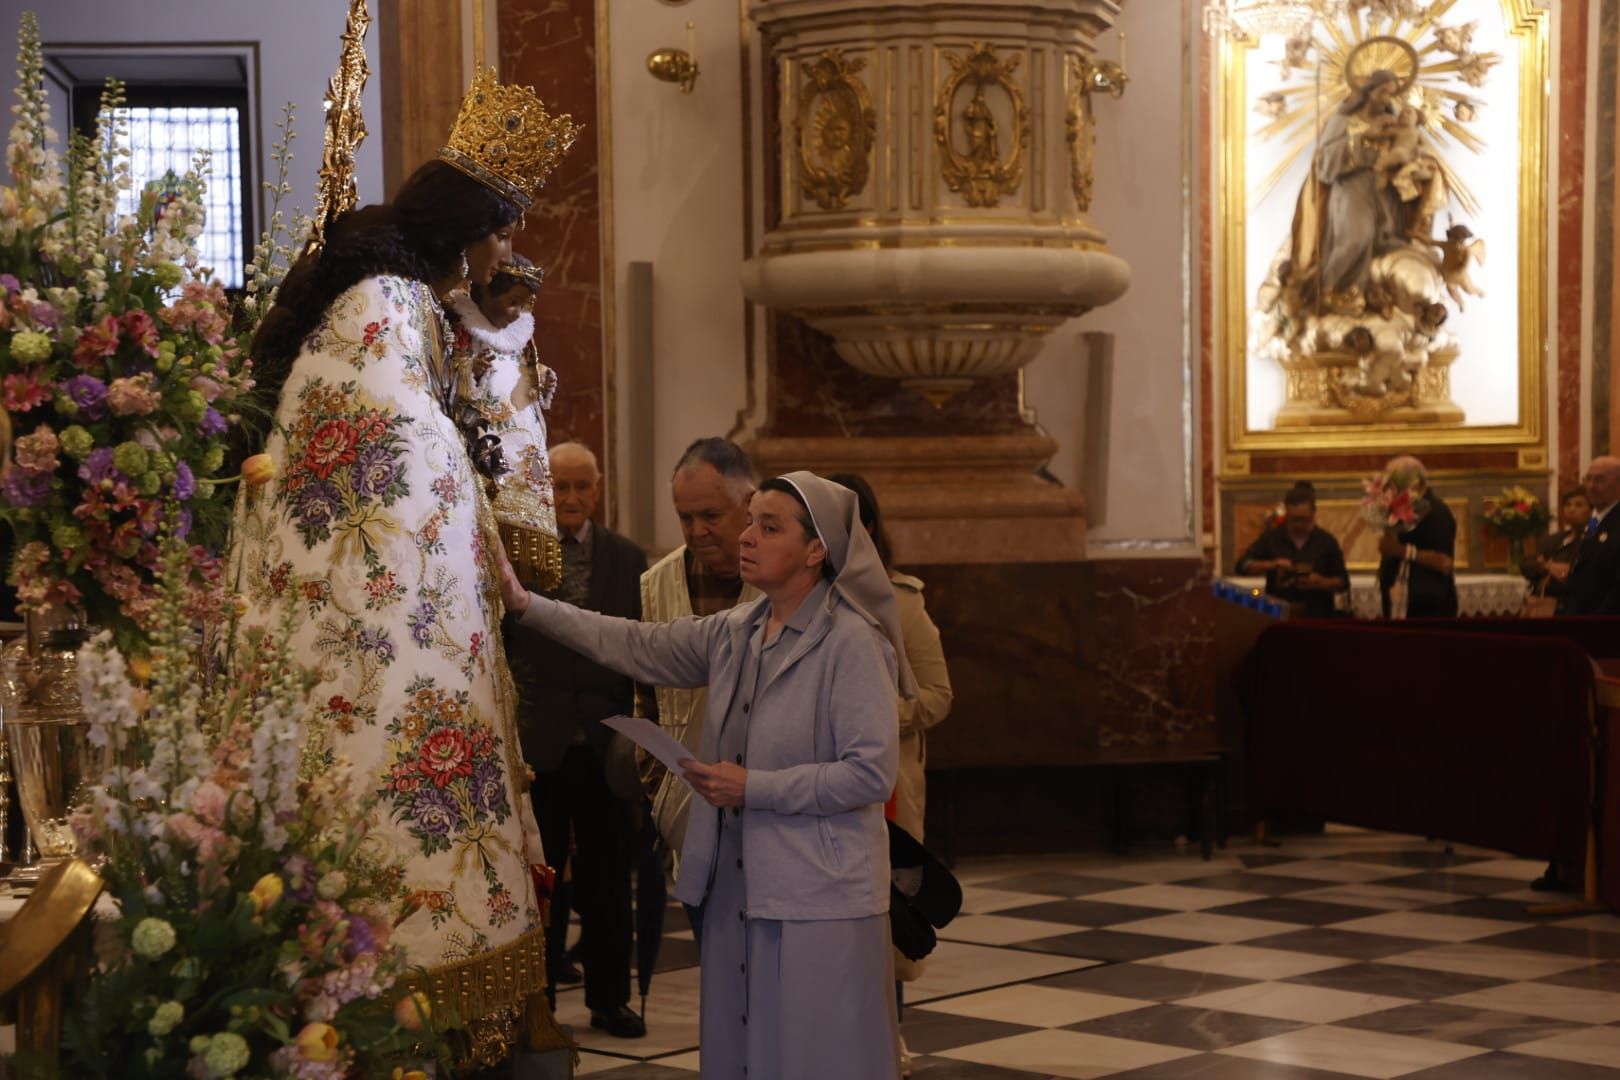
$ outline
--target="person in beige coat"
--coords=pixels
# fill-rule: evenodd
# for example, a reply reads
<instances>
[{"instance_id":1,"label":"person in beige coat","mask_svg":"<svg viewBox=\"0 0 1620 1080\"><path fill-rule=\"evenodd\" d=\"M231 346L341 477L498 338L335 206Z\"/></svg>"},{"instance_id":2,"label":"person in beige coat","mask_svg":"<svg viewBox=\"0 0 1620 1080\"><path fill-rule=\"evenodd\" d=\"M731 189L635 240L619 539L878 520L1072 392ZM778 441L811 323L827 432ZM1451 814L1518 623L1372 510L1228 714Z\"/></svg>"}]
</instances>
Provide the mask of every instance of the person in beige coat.
<instances>
[{"instance_id":1,"label":"person in beige coat","mask_svg":"<svg viewBox=\"0 0 1620 1080\"><path fill-rule=\"evenodd\" d=\"M874 541L894 589L906 656L916 680L916 695L899 699L900 765L894 820L920 843L924 841L926 746L926 732L947 717L954 697L938 630L925 609L922 580L893 569L891 549L872 487L858 474L833 474L829 479L857 493L862 521Z\"/></svg>"},{"instance_id":2,"label":"person in beige coat","mask_svg":"<svg viewBox=\"0 0 1620 1080\"><path fill-rule=\"evenodd\" d=\"M861 520L873 540L893 588L906 658L915 680L914 695L899 697L899 769L892 816L896 824L922 844L926 802L926 732L948 715L954 697L938 630L925 609L922 580L893 569L890 543L883 525L875 493L867 482L859 474L833 474L829 479L857 493ZM914 981L922 974L926 961L908 959L895 948L892 955L899 983ZM909 1055L902 1040L903 1074L909 1076Z\"/></svg>"},{"instance_id":3,"label":"person in beige coat","mask_svg":"<svg viewBox=\"0 0 1620 1080\"><path fill-rule=\"evenodd\" d=\"M711 615L755 600L763 594L741 580L739 568L740 537L747 524L749 501L757 485L751 463L742 449L728 440L713 437L696 440L687 448L674 468L671 487L674 506L685 542L646 571L641 578L642 620L659 623L695 615ZM644 693L638 700L638 713L656 720L695 755L701 745L707 688L657 687L650 700ZM654 759L642 761L653 801L653 821L678 873L692 794L690 787L665 772Z\"/></svg>"}]
</instances>

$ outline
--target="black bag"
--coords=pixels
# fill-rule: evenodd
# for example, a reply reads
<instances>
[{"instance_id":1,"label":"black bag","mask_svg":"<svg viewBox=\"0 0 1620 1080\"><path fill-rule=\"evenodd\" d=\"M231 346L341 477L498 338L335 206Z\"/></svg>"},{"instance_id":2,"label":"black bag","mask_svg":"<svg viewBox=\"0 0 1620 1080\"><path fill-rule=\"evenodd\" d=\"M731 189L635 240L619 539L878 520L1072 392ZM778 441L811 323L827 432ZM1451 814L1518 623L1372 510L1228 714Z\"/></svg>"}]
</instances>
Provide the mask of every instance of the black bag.
<instances>
[{"instance_id":1,"label":"black bag","mask_svg":"<svg viewBox=\"0 0 1620 1080\"><path fill-rule=\"evenodd\" d=\"M890 925L893 944L908 959L919 960L931 953L937 944L935 930L947 926L960 911L963 898L961 887L951 872L908 833L893 822L888 821L891 879Z\"/></svg>"}]
</instances>

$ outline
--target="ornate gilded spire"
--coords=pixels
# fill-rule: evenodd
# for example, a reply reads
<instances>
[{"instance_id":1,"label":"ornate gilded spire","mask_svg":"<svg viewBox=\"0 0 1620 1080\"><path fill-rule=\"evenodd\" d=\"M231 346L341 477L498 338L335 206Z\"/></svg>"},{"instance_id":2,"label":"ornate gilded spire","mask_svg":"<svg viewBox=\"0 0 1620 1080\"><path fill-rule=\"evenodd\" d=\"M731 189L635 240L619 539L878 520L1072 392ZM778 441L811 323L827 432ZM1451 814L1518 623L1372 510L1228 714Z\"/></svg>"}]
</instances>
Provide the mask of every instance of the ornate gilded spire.
<instances>
[{"instance_id":1,"label":"ornate gilded spire","mask_svg":"<svg viewBox=\"0 0 1620 1080\"><path fill-rule=\"evenodd\" d=\"M526 209L532 204L534 196L581 130L568 115L552 116L531 88L500 83L493 68L480 68L475 75L446 146L439 153L440 158Z\"/></svg>"},{"instance_id":2,"label":"ornate gilded spire","mask_svg":"<svg viewBox=\"0 0 1620 1080\"><path fill-rule=\"evenodd\" d=\"M367 135L361 104L361 94L369 75L363 44L371 21L367 0L351 0L342 42L338 70L329 81L325 97L326 125L312 229L307 250L318 250L323 244L326 230L335 217L358 204L355 163L356 149Z\"/></svg>"}]
</instances>

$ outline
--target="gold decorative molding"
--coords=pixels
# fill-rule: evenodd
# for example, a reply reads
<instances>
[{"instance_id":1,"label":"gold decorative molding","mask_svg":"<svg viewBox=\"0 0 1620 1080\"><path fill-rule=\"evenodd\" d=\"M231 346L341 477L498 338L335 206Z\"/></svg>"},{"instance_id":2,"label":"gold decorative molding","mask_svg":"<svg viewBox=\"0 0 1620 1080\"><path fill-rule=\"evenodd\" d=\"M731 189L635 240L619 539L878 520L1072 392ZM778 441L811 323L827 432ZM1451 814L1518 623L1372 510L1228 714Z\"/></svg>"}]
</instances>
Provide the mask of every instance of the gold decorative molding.
<instances>
[{"instance_id":1,"label":"gold decorative molding","mask_svg":"<svg viewBox=\"0 0 1620 1080\"><path fill-rule=\"evenodd\" d=\"M359 146L367 135L360 95L370 75L365 53L365 38L371 23L367 0L351 0L344 31L338 69L329 81L325 97L326 126L309 249L317 250L322 246L326 229L335 218L359 204L354 159Z\"/></svg>"},{"instance_id":2,"label":"gold decorative molding","mask_svg":"<svg viewBox=\"0 0 1620 1080\"><path fill-rule=\"evenodd\" d=\"M857 74L867 65L864 57L846 58L842 49L829 48L804 66L805 85L795 122L800 189L824 210L841 209L868 185L871 171L870 161L877 128L876 114L868 90Z\"/></svg>"},{"instance_id":3,"label":"gold decorative molding","mask_svg":"<svg viewBox=\"0 0 1620 1080\"><path fill-rule=\"evenodd\" d=\"M978 41L965 56L947 51L943 56L952 70L941 86L935 103L935 137L941 152L940 170L950 191L961 193L970 207L993 207L1018 190L1025 172L1025 154L1030 135L1030 114L1023 91L1013 79L1022 59L1016 52L1005 61L997 60L993 44ZM985 92L998 87L1006 97L1012 118L1009 150L1004 156L1001 150L1002 132ZM972 95L957 116L952 116L956 97L965 84L972 87ZM960 150L956 136L958 116L967 144Z\"/></svg>"},{"instance_id":4,"label":"gold decorative molding","mask_svg":"<svg viewBox=\"0 0 1620 1080\"><path fill-rule=\"evenodd\" d=\"M1077 209L1082 214L1089 212L1093 194L1094 176L1095 120L1092 99L1093 91L1105 92L1116 98L1121 97L1129 78L1119 65L1110 61L1094 61L1085 55L1074 53L1066 57L1065 69L1066 89L1065 133L1070 149L1070 178Z\"/></svg>"}]
</instances>

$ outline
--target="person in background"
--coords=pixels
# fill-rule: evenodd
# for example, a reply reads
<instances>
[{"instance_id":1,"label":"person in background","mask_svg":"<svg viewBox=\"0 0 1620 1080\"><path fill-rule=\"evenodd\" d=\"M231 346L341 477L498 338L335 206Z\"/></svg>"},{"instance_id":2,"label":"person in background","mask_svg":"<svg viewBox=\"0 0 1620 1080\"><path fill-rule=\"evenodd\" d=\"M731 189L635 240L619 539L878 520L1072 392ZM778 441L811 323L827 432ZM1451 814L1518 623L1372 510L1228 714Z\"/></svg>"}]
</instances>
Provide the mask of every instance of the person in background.
<instances>
[{"instance_id":1,"label":"person in background","mask_svg":"<svg viewBox=\"0 0 1620 1080\"><path fill-rule=\"evenodd\" d=\"M1593 510L1588 494L1583 486L1577 486L1561 494L1559 505L1559 529L1540 540L1536 554L1523 562L1521 569L1529 584L1542 595L1560 598L1567 589L1568 579Z\"/></svg>"},{"instance_id":2,"label":"person in background","mask_svg":"<svg viewBox=\"0 0 1620 1080\"><path fill-rule=\"evenodd\" d=\"M632 711L636 689L630 680L527 626L510 624L507 650L520 700L519 728L526 759L537 772L535 811L546 852L559 874L572 863L570 902L583 923L580 953L591 1025L619 1038L640 1038L647 1032L643 1020L628 1007L633 930L630 877L636 853L635 805L615 795L608 785L606 763L612 732L599 721ZM558 530L562 544L562 582L553 596L591 610L630 619L640 618L639 580L646 567L645 553L632 541L590 520L600 499L601 477L594 453L579 443L565 442L550 448ZM562 977L568 918L558 910L548 928L546 953L552 994Z\"/></svg>"},{"instance_id":3,"label":"person in background","mask_svg":"<svg viewBox=\"0 0 1620 1080\"><path fill-rule=\"evenodd\" d=\"M1334 536L1316 525L1316 499L1314 485L1300 480L1284 496L1285 517L1281 524L1268 529L1252 543L1235 565L1238 575L1265 573L1267 593L1293 604L1302 605L1310 618L1326 618L1336 615L1336 596L1349 590L1349 578L1342 549Z\"/></svg>"},{"instance_id":4,"label":"person in background","mask_svg":"<svg viewBox=\"0 0 1620 1080\"><path fill-rule=\"evenodd\" d=\"M916 695L899 699L899 772L891 819L921 844L923 840L926 797L926 732L947 717L954 697L938 630L925 609L922 580L893 569L892 550L875 493L862 476L842 472L827 478L853 491L857 496L861 520L871 537L894 590L905 654L916 682ZM902 984L920 977L925 961L912 961L895 949L894 960L897 977L897 1006L903 1004ZM902 1041L902 1072L909 1076L909 1052Z\"/></svg>"},{"instance_id":5,"label":"person in background","mask_svg":"<svg viewBox=\"0 0 1620 1080\"><path fill-rule=\"evenodd\" d=\"M1428 509L1411 528L1400 532L1387 531L1380 539L1381 560L1379 574L1384 618L1389 618L1397 608L1392 594L1400 584L1403 563L1407 569L1404 585L1406 592L1405 617L1455 617L1458 612L1458 600L1454 576L1456 521L1450 510L1428 485L1426 471L1421 461L1411 455L1393 458L1385 467L1385 476L1404 484L1410 484L1426 503Z\"/></svg>"},{"instance_id":6,"label":"person in background","mask_svg":"<svg viewBox=\"0 0 1620 1080\"><path fill-rule=\"evenodd\" d=\"M684 543L647 570L640 578L642 617L646 622L665 622L686 617L712 615L761 598L761 592L740 577L740 538L747 524L749 502L757 485L750 460L739 446L720 437L694 440L674 467L670 490ZM662 687L638 694L638 714L656 720L696 756L701 744L707 688ZM693 790L652 760L644 763L652 796L652 820L664 845L673 857L672 870L678 874ZM687 911L696 936L702 935L695 910Z\"/></svg>"},{"instance_id":7,"label":"person in background","mask_svg":"<svg viewBox=\"0 0 1620 1080\"><path fill-rule=\"evenodd\" d=\"M1559 615L1620 615L1620 516L1614 512L1620 501L1620 458L1600 455L1589 464L1585 485L1592 510L1558 609Z\"/></svg>"}]
</instances>

